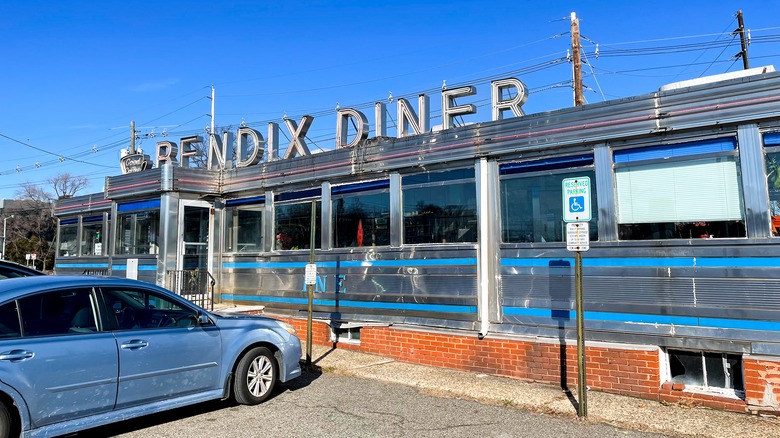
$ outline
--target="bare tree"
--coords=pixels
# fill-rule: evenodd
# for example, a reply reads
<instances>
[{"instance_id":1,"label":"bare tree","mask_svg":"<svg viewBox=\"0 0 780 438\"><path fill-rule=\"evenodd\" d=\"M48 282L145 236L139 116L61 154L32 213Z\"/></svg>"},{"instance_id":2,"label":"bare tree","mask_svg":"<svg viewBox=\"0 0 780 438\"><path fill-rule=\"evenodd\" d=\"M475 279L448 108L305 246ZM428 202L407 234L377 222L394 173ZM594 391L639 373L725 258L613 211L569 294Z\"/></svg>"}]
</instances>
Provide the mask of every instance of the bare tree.
<instances>
[{"instance_id":1,"label":"bare tree","mask_svg":"<svg viewBox=\"0 0 780 438\"><path fill-rule=\"evenodd\" d=\"M30 182L21 183L21 187L15 193L17 199L24 201L33 201L43 203L49 203L56 199L52 194L46 191L46 189Z\"/></svg>"},{"instance_id":2,"label":"bare tree","mask_svg":"<svg viewBox=\"0 0 780 438\"><path fill-rule=\"evenodd\" d=\"M83 176L72 175L68 173L62 173L46 180L47 184L51 185L58 199L73 197L78 191L87 187L89 183L88 177Z\"/></svg>"},{"instance_id":3,"label":"bare tree","mask_svg":"<svg viewBox=\"0 0 780 438\"><path fill-rule=\"evenodd\" d=\"M16 199L6 203L4 214L14 216L9 222L6 258L22 263L26 263L25 254L37 254L37 263L41 264L44 269L53 265L53 249L52 244L56 236L56 221L52 214L52 204L55 198L46 188L26 181L16 192Z\"/></svg>"}]
</instances>

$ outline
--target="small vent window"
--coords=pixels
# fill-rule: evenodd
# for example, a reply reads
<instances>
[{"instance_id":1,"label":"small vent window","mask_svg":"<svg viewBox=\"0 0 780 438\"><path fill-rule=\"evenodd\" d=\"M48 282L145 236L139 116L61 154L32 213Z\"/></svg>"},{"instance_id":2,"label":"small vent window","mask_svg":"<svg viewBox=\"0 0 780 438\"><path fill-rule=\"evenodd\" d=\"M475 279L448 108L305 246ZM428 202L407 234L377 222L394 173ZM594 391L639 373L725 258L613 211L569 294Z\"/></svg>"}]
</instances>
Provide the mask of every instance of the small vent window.
<instances>
[{"instance_id":1,"label":"small vent window","mask_svg":"<svg viewBox=\"0 0 780 438\"><path fill-rule=\"evenodd\" d=\"M352 327L343 326L339 327L332 327L331 332L331 342L339 342L351 344L360 344L360 331L361 327Z\"/></svg>"},{"instance_id":2,"label":"small vent window","mask_svg":"<svg viewBox=\"0 0 780 438\"><path fill-rule=\"evenodd\" d=\"M736 391L744 391L742 360L742 355L715 352L687 351L669 349L668 353L670 377L672 383L682 383L688 386L718 389L730 389Z\"/></svg>"}]
</instances>

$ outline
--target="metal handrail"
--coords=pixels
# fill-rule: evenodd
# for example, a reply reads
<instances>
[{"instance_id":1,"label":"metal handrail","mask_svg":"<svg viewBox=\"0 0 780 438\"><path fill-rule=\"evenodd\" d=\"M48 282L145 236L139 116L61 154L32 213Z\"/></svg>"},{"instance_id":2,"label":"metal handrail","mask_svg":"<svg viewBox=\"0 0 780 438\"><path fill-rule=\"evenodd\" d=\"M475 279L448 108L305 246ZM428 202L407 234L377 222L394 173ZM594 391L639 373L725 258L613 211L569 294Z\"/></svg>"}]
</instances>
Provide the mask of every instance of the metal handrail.
<instances>
[{"instance_id":1,"label":"metal handrail","mask_svg":"<svg viewBox=\"0 0 780 438\"><path fill-rule=\"evenodd\" d=\"M216 280L210 272L206 270L195 269L193 270L168 270L166 276L166 287L173 292L208 310L213 310L214 302L214 288L216 284ZM208 284L205 282L208 278Z\"/></svg>"}]
</instances>

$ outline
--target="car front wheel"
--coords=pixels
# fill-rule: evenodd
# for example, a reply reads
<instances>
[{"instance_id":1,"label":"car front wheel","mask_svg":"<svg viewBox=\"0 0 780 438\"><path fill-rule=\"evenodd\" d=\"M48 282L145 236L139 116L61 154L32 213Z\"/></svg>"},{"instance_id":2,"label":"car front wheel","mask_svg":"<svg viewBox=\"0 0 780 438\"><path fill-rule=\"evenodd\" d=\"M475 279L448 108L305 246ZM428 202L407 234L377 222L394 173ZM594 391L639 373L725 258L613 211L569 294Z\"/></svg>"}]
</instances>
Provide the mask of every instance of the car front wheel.
<instances>
[{"instance_id":1,"label":"car front wheel","mask_svg":"<svg viewBox=\"0 0 780 438\"><path fill-rule=\"evenodd\" d=\"M6 438L10 437L11 431L11 417L9 412L7 408L3 402L0 402L0 438Z\"/></svg>"},{"instance_id":2,"label":"car front wheel","mask_svg":"<svg viewBox=\"0 0 780 438\"><path fill-rule=\"evenodd\" d=\"M278 373L278 366L272 353L268 348L262 347L256 347L246 353L241 359L238 364L234 380L234 399L240 404L249 405L253 405L261 403L270 397L275 387Z\"/></svg>"}]
</instances>

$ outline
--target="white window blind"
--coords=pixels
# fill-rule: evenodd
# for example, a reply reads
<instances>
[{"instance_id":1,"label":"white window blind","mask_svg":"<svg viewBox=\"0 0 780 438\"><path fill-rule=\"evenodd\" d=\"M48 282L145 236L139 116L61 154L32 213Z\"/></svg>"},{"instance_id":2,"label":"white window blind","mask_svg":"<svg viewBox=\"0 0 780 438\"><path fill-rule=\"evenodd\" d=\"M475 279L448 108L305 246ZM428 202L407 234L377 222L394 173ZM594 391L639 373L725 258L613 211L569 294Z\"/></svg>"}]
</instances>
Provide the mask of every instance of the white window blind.
<instances>
[{"instance_id":1,"label":"white window blind","mask_svg":"<svg viewBox=\"0 0 780 438\"><path fill-rule=\"evenodd\" d=\"M717 157L692 161L632 166L615 170L616 180L618 212L618 223L624 224L742 220L740 185L735 157Z\"/></svg>"}]
</instances>

